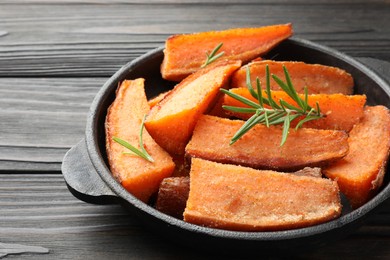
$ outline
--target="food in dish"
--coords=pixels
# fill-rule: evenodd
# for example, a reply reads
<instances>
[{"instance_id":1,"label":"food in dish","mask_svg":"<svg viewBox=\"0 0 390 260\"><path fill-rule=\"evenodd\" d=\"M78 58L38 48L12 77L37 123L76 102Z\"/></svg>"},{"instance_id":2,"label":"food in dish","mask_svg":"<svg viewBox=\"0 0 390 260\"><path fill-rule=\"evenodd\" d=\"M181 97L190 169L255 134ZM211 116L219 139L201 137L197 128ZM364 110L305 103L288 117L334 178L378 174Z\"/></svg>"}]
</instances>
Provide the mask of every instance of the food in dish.
<instances>
[{"instance_id":1,"label":"food in dish","mask_svg":"<svg viewBox=\"0 0 390 260\"><path fill-rule=\"evenodd\" d=\"M345 194L355 208L366 202L380 187L389 154L389 139L390 117L387 107L378 108L365 105L365 95L350 95L350 74L338 68L295 63L302 71L289 79L288 71L283 69L287 87L283 89L292 99L279 91L271 92L270 84L262 84L269 88L264 94L271 100L277 100L274 105L262 104L258 89L250 88L251 76L245 80L246 90L238 88L227 92L242 91L253 102L259 102L254 108L261 107L262 111L274 110L276 105L285 119L276 118L277 113L261 115L266 125L270 122L284 124L269 127L250 123L252 116L244 123L236 119L240 115L223 112L222 105L229 98L221 97L220 89L245 86L229 84L232 77L245 67L240 67L251 61L243 58L236 61L239 56L221 55L227 34L222 33L223 38L213 38L213 43L220 43L210 55L211 48L203 49L203 62L215 54L218 59L205 66L198 62L194 70L171 90L150 101L151 110L141 110L146 114L145 135L150 134L159 150L166 151L175 163L175 170L169 162L170 173L157 174L157 178L153 177L153 187L145 187L147 182L131 190L121 176L128 173L112 173L131 194L155 206L154 196L157 192L156 184L161 182L160 193L157 197L156 207L163 212L182 219L181 214L184 210L184 220L199 225L232 230L253 231L293 229L318 224L340 216L341 209L339 188ZM359 151L357 158L362 158L363 150L356 147L383 142L388 145L378 146L378 160L360 161L368 166L354 177L346 178L359 164L352 167L341 168L342 162ZM295 89L289 86L295 77L299 83L306 80L298 78L314 67L316 75L315 83L324 85L310 88L320 93L313 95L295 93ZM316 176L298 176L289 172L302 169L308 166L320 166L328 178L320 178ZM171 59L168 39L161 73L166 75L166 69L174 66L178 59ZM337 86L331 91L344 93L321 93L322 89L329 89L329 84L336 84L338 75L348 84ZM246 125L251 127L234 142L229 140L240 127ZM237 194L232 208L227 207L223 198L229 197L229 190ZM297 123L293 120L305 115L306 128L293 129ZM140 112L135 123L129 122L128 127L142 128L142 116ZM143 159L130 154L118 155L118 148L115 153L124 160L118 162L124 165L127 158ZM216 159L215 154L204 156L206 150L217 150L222 159ZM189 176L176 179L164 178L169 176L186 175L189 171ZM379 118L382 124L373 123L366 117ZM149 143L145 141L145 149L154 157ZM109 159L110 167L115 169L118 161ZM133 129L129 142L137 144ZM375 148L369 148L370 158L375 157ZM143 197L138 194L143 189L148 190L148 195ZM293 110L302 110L302 114L290 116ZM107 138L107 152L109 156L112 147ZM276 222L269 221L266 216L271 216L273 211ZM265 162L260 165L251 162L258 155L257 160ZM174 36L169 39L179 38L185 43L186 36ZM147 161L143 164L154 164L162 159L155 157L153 163ZM252 64L260 62L258 57L252 57ZM189 62L189 56L182 54L184 62ZM213 185L220 181L226 189ZM273 38L268 46L276 46ZM108 124L106 132L115 126ZM319 123L331 119L332 123ZM239 213L236 217L229 209ZM208 196L200 201L198 196ZM168 202L168 197L178 201ZM276 80L267 76L266 81ZM129 110L117 113L125 115ZM279 198L291 198L288 204L286 200ZM126 140L126 131L123 136L118 136ZM247 194L243 187L252 191ZM273 192L264 192L271 187ZM275 204L277 199L282 204ZM313 200L307 202L311 195ZM256 81L251 84L258 86ZM264 176L266 181L260 179Z\"/></svg>"}]
</instances>

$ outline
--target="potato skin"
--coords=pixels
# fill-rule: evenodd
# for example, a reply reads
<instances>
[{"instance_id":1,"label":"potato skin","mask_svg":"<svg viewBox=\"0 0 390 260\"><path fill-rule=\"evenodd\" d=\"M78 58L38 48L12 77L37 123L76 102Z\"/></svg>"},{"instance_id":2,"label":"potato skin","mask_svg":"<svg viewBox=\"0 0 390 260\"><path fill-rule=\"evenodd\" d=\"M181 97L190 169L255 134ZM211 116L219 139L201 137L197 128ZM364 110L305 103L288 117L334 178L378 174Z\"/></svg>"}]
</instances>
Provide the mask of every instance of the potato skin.
<instances>
[{"instance_id":1,"label":"potato skin","mask_svg":"<svg viewBox=\"0 0 390 260\"><path fill-rule=\"evenodd\" d=\"M190 179L187 175L187 177L172 177L166 178L161 182L157 198L156 205L156 209L166 214L174 217L179 219L183 219L183 214L186 204L188 197L190 186Z\"/></svg>"}]
</instances>

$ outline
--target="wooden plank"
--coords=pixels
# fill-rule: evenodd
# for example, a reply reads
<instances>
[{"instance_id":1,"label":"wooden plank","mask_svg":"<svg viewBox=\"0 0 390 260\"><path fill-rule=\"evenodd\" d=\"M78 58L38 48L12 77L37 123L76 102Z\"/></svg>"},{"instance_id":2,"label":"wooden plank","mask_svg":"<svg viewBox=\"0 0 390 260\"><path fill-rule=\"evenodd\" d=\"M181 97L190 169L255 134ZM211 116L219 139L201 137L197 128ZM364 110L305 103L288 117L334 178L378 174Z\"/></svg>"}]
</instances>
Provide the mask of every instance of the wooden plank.
<instances>
[{"instance_id":1,"label":"wooden plank","mask_svg":"<svg viewBox=\"0 0 390 260\"><path fill-rule=\"evenodd\" d=\"M59 171L64 153L84 137L85 125L90 105L98 90L107 79L103 78L1 78L0 84L0 171L32 170Z\"/></svg>"},{"instance_id":2,"label":"wooden plank","mask_svg":"<svg viewBox=\"0 0 390 260\"><path fill-rule=\"evenodd\" d=\"M212 3L205 5L191 5L167 4L145 5L141 4L125 5L97 4L54 5L18 4L1 5L0 16L2 22L0 48L0 76L82 76L86 77L97 76L110 76L121 66L151 49L161 46L169 34L224 29L234 27L260 26L270 24L292 22L297 36L333 47L354 56L368 56L390 61L390 28L387 24L390 19L390 7L387 3L367 4L288 4L274 4L252 3L242 4L230 3L226 4Z\"/></svg>"}]
</instances>

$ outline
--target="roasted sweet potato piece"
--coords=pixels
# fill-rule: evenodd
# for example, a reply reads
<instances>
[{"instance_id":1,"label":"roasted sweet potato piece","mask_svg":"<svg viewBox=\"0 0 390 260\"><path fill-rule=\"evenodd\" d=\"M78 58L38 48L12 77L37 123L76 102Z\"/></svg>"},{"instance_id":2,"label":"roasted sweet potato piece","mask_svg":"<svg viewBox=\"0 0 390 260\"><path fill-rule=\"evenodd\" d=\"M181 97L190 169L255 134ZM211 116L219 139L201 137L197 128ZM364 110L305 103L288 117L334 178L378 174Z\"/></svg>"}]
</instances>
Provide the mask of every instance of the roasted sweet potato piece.
<instances>
[{"instance_id":1,"label":"roasted sweet potato piece","mask_svg":"<svg viewBox=\"0 0 390 260\"><path fill-rule=\"evenodd\" d=\"M369 106L365 108L363 120L351 130L348 141L350 149L348 154L342 159L323 169L325 175L330 178L337 180L341 190L349 200L353 208L357 208L367 202L377 191L382 184L385 173L385 168L389 158L390 144L390 112L386 107L380 106L369 107Z\"/></svg>"},{"instance_id":2,"label":"roasted sweet potato piece","mask_svg":"<svg viewBox=\"0 0 390 260\"><path fill-rule=\"evenodd\" d=\"M297 130L291 129L287 140L283 146L280 146L282 135L282 128L277 126L271 126L268 128L263 125L257 125L248 132L232 145L228 144L233 135L237 132L244 122L240 120L232 120L205 115L199 119L194 131L192 138L186 148L186 155L192 158L196 157L218 162L236 164L247 166L259 169L267 169L291 171L309 166L320 166L332 161L340 159L347 154L348 150L347 134L343 131L331 130L323 130L303 128Z\"/></svg>"},{"instance_id":3,"label":"roasted sweet potato piece","mask_svg":"<svg viewBox=\"0 0 390 260\"><path fill-rule=\"evenodd\" d=\"M144 79L137 79L135 80L126 80L122 82L116 93L116 98L108 110L105 126L106 130L106 150L110 169L113 175L123 186L127 190L142 201L147 202L152 194L157 192L161 180L171 175L175 166L169 154L156 144L145 129L143 135L143 140L145 148L154 159L153 163L135 155L129 154L123 154L130 151L113 141L113 137L118 137L125 140L136 147L139 142L139 132L143 117L148 113L149 109L144 90Z\"/></svg>"},{"instance_id":4,"label":"roasted sweet potato piece","mask_svg":"<svg viewBox=\"0 0 390 260\"><path fill-rule=\"evenodd\" d=\"M170 215L176 218L182 219L184 210L186 206L186 202L188 198L189 191L190 185L190 179L187 175L187 177L173 177L165 178L161 183L158 193L156 204L156 209L168 215Z\"/></svg>"},{"instance_id":5,"label":"roasted sweet potato piece","mask_svg":"<svg viewBox=\"0 0 390 260\"><path fill-rule=\"evenodd\" d=\"M241 61L227 61L208 65L209 66L191 75L180 83L157 105L152 108L146 120L145 125L149 132L159 145L160 145L170 153L178 155L184 154L184 149L191 135L197 120L202 113L204 113L215 100L220 88L226 86L231 74L240 67Z\"/></svg>"},{"instance_id":6,"label":"roasted sweet potato piece","mask_svg":"<svg viewBox=\"0 0 390 260\"><path fill-rule=\"evenodd\" d=\"M282 230L305 227L325 222L338 217L341 213L341 206L338 187L336 182L328 179L295 175L265 170L258 170L240 166L216 163L193 157L190 175L190 191L184 214L184 220L191 223L214 228L241 231L261 231Z\"/></svg>"},{"instance_id":7,"label":"roasted sweet potato piece","mask_svg":"<svg viewBox=\"0 0 390 260\"><path fill-rule=\"evenodd\" d=\"M354 83L351 75L342 69L318 64L307 64L303 62L273 61L271 60L265 60L261 61L256 61L249 64L250 68L252 84L255 86L257 76L265 87L265 68L268 63L268 65L271 73L278 76L280 78L284 79L284 74L283 65L286 67L290 75L295 88L298 93L304 93L304 88L307 87L309 94L330 94L339 93L348 95L353 93L353 87ZM233 87L246 87L246 73L247 67L243 66L242 68L233 74L231 85ZM271 90L280 90L280 87L273 81L271 81Z\"/></svg>"},{"instance_id":8,"label":"roasted sweet potato piece","mask_svg":"<svg viewBox=\"0 0 390 260\"><path fill-rule=\"evenodd\" d=\"M164 213L180 219L182 219L189 193L190 185L190 179L188 175L184 177L170 177L166 178L161 182L157 198L156 209ZM314 168L306 167L303 169L295 172L287 173L285 174L291 174L299 176L322 177L321 168Z\"/></svg>"},{"instance_id":9,"label":"roasted sweet potato piece","mask_svg":"<svg viewBox=\"0 0 390 260\"><path fill-rule=\"evenodd\" d=\"M358 123L363 116L363 111L366 100L366 96L364 95L322 94L313 94L308 96L308 104L315 108L316 106L316 102L318 102L322 113L327 116L318 120L310 121L303 124L303 127L309 128L341 130L350 131L354 125ZM290 104L297 105L284 91L272 91L272 98L279 103L279 100L282 99ZM247 88L234 88L229 91L245 97L253 101L257 102L257 100L251 96ZM241 107L248 107L248 106L236 100L229 96L225 95L223 104L225 105ZM227 113L238 118L247 119L253 114L238 113L227 111ZM291 126L295 127L300 120L299 118L292 122ZM302 94L299 96L304 100L304 95ZM266 95L264 91L262 95Z\"/></svg>"},{"instance_id":10,"label":"roasted sweet potato piece","mask_svg":"<svg viewBox=\"0 0 390 260\"><path fill-rule=\"evenodd\" d=\"M224 44L220 50L224 52L223 59L236 60L241 60L244 64L266 53L282 41L292 35L292 28L291 24L283 24L281 25L275 25L256 28L242 28L219 31L213 31L190 34L174 35L167 39L164 52L164 59L161 68L161 74L164 79L175 81L180 81L192 73L200 69L206 58L206 53L211 51L222 42Z\"/></svg>"}]
</instances>

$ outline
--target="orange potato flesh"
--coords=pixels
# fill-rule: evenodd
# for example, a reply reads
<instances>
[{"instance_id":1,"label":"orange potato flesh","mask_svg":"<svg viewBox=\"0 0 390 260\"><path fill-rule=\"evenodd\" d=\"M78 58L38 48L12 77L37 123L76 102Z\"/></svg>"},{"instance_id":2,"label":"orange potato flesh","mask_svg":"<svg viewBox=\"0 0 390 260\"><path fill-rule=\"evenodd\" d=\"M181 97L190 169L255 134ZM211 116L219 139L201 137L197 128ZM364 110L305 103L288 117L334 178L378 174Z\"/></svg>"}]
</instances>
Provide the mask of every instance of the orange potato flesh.
<instances>
[{"instance_id":1,"label":"orange potato flesh","mask_svg":"<svg viewBox=\"0 0 390 260\"><path fill-rule=\"evenodd\" d=\"M147 202L152 194L158 191L159 183L165 178L171 175L175 167L170 155L157 145L145 129L143 133L143 140L145 148L155 161L152 163L138 156L130 154L123 154L131 151L112 140L114 136L125 140L134 146L138 148L139 140L139 133L143 117L148 113L149 109L144 90L144 79L138 79L134 80L126 80L122 82L116 93L116 99L109 108L106 118L106 148L110 169L113 175L123 186L128 191L136 197L145 202Z\"/></svg>"},{"instance_id":2,"label":"orange potato flesh","mask_svg":"<svg viewBox=\"0 0 390 260\"><path fill-rule=\"evenodd\" d=\"M247 166L259 169L267 169L291 171L307 167L320 166L332 161L339 159L346 155L348 151L347 135L344 131L330 130L323 130L303 128L297 130L291 129L287 140L283 146L280 146L282 135L282 128L277 126L271 126L268 128L263 125L257 125L239 139L236 143L229 145L230 140L243 124L244 122L240 120L232 120L204 115L198 121L191 140L186 147L186 155L191 158L195 157L218 162L235 164Z\"/></svg>"},{"instance_id":3,"label":"orange potato flesh","mask_svg":"<svg viewBox=\"0 0 390 260\"><path fill-rule=\"evenodd\" d=\"M282 41L292 35L292 28L291 24L283 24L281 25L275 25L256 28L242 28L219 31L213 31L190 34L174 35L167 39L164 52L164 59L161 68L161 74L164 79L175 81L179 81L198 70L206 60L206 53L209 53L221 43L224 43L218 53L223 51L225 53L221 58L232 60L241 60L244 64L266 53Z\"/></svg>"},{"instance_id":4,"label":"orange potato flesh","mask_svg":"<svg viewBox=\"0 0 390 260\"><path fill-rule=\"evenodd\" d=\"M389 158L390 144L390 113L388 109L382 106L376 106L372 107L366 107L363 120L352 129L348 140L350 149L348 154L341 160L323 169L325 175L330 178L337 180L341 190L349 200L353 208L357 208L367 202L376 192L382 183L385 172L385 167Z\"/></svg>"},{"instance_id":5,"label":"orange potato flesh","mask_svg":"<svg viewBox=\"0 0 390 260\"><path fill-rule=\"evenodd\" d=\"M342 69L318 64L307 64L303 62L294 62L280 61L264 60L250 63L251 81L254 87L256 84L256 78L258 77L263 85L262 85L265 89L265 68L268 63L271 75L273 74L284 80L285 79L283 65L287 68L295 88L298 93L304 93L304 88L307 87L309 94L330 94L339 93L349 95L353 93L353 87L354 83L351 75ZM246 73L247 67L245 66L232 75L231 87L246 87ZM271 90L281 90L275 81L271 80Z\"/></svg>"},{"instance_id":6,"label":"orange potato flesh","mask_svg":"<svg viewBox=\"0 0 390 260\"><path fill-rule=\"evenodd\" d=\"M173 155L177 155L184 154L184 149L191 135L197 120L201 114L203 114L215 100L220 88L226 85L232 73L241 66L241 61L226 61L209 65L205 68L191 75L180 83L157 105L152 108L146 120L145 125L148 131L156 141L156 142Z\"/></svg>"},{"instance_id":7,"label":"orange potato flesh","mask_svg":"<svg viewBox=\"0 0 390 260\"><path fill-rule=\"evenodd\" d=\"M302 125L306 128L329 129L350 131L354 125L358 123L363 116L363 112L366 101L366 96L364 95L322 94L314 94L312 95L308 95L308 103L311 107L316 108L316 102L318 102L322 114L326 115L325 117L317 120L307 122ZM273 99L279 103L280 98L288 103L297 106L296 102L291 99L284 91L271 91ZM258 103L256 99L250 95L248 88L232 88L230 91ZM225 95L223 104L225 105L241 107L248 107L248 106L236 100L229 96ZM238 113L227 111L228 114L245 120L254 114ZM292 122L291 126L295 127L300 120L299 118ZM304 100L304 95L300 93L300 97ZM266 97L264 90L262 95Z\"/></svg>"},{"instance_id":8,"label":"orange potato flesh","mask_svg":"<svg viewBox=\"0 0 390 260\"><path fill-rule=\"evenodd\" d=\"M331 220L341 215L341 206L338 187L336 182L331 180L317 177L297 176L290 174L265 170L257 170L241 166L222 164L195 158L192 161L190 176L190 191L184 214L184 220L194 224L221 229L244 231L260 231L283 230L310 226Z\"/></svg>"}]
</instances>

